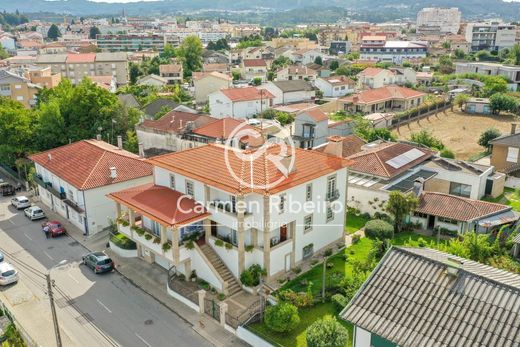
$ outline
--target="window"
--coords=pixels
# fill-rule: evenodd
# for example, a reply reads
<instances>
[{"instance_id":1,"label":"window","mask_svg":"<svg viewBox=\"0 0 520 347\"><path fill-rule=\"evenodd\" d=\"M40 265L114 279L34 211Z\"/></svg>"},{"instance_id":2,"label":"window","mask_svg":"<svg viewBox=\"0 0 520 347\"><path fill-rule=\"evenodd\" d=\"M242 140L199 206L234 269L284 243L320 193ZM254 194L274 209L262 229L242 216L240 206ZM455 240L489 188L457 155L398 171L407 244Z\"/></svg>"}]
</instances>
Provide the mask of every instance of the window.
<instances>
[{"instance_id":1,"label":"window","mask_svg":"<svg viewBox=\"0 0 520 347\"><path fill-rule=\"evenodd\" d=\"M156 236L159 237L160 237L160 231L161 227L160 224L155 221L151 221L151 233Z\"/></svg>"},{"instance_id":2,"label":"window","mask_svg":"<svg viewBox=\"0 0 520 347\"><path fill-rule=\"evenodd\" d=\"M336 194L337 196L336 181L336 177L335 175L333 176L328 177L327 184L327 200L329 200L335 196Z\"/></svg>"},{"instance_id":3,"label":"window","mask_svg":"<svg viewBox=\"0 0 520 347\"><path fill-rule=\"evenodd\" d=\"M471 186L469 185L454 182L450 182L450 187L449 194L459 196L466 197L470 197L471 193Z\"/></svg>"},{"instance_id":4,"label":"window","mask_svg":"<svg viewBox=\"0 0 520 347\"><path fill-rule=\"evenodd\" d=\"M506 161L509 162L516 163L518 162L519 148L512 147L508 147L508 149Z\"/></svg>"},{"instance_id":5,"label":"window","mask_svg":"<svg viewBox=\"0 0 520 347\"><path fill-rule=\"evenodd\" d=\"M280 194L279 209L279 213L283 213L285 209L285 205L286 195L284 194Z\"/></svg>"},{"instance_id":6,"label":"window","mask_svg":"<svg viewBox=\"0 0 520 347\"><path fill-rule=\"evenodd\" d=\"M334 213L331 207L329 206L327 207L326 216L326 221L329 222L334 219Z\"/></svg>"},{"instance_id":7,"label":"window","mask_svg":"<svg viewBox=\"0 0 520 347\"><path fill-rule=\"evenodd\" d=\"M446 218L441 217L437 217L437 221L440 222L444 223L449 224L457 225L458 223L458 221Z\"/></svg>"},{"instance_id":8,"label":"window","mask_svg":"<svg viewBox=\"0 0 520 347\"><path fill-rule=\"evenodd\" d=\"M21 89L22 87L22 86L17 84L16 86L15 84L15 89Z\"/></svg>"},{"instance_id":9,"label":"window","mask_svg":"<svg viewBox=\"0 0 520 347\"><path fill-rule=\"evenodd\" d=\"M231 206L231 211L234 213L236 213L236 196L232 195L230 196Z\"/></svg>"},{"instance_id":10,"label":"window","mask_svg":"<svg viewBox=\"0 0 520 347\"><path fill-rule=\"evenodd\" d=\"M16 97L17 101L23 101L24 99L24 97L22 96L18 96Z\"/></svg>"},{"instance_id":11,"label":"window","mask_svg":"<svg viewBox=\"0 0 520 347\"><path fill-rule=\"evenodd\" d=\"M10 92L10 85L6 84L2 84L4 85L0 85L0 91L5 91Z\"/></svg>"},{"instance_id":12,"label":"window","mask_svg":"<svg viewBox=\"0 0 520 347\"><path fill-rule=\"evenodd\" d=\"M413 215L414 217L423 218L424 218L424 219L428 217L428 215L423 213L418 212L414 212Z\"/></svg>"},{"instance_id":13,"label":"window","mask_svg":"<svg viewBox=\"0 0 520 347\"><path fill-rule=\"evenodd\" d=\"M170 188L174 190L175 190L175 176L174 174L170 174Z\"/></svg>"},{"instance_id":14,"label":"window","mask_svg":"<svg viewBox=\"0 0 520 347\"><path fill-rule=\"evenodd\" d=\"M312 183L308 184L307 183L306 190L306 201L311 201L312 199Z\"/></svg>"},{"instance_id":15,"label":"window","mask_svg":"<svg viewBox=\"0 0 520 347\"><path fill-rule=\"evenodd\" d=\"M312 214L304 217L304 232L308 232L312 230L312 224L313 218Z\"/></svg>"},{"instance_id":16,"label":"window","mask_svg":"<svg viewBox=\"0 0 520 347\"><path fill-rule=\"evenodd\" d=\"M72 190L70 189L68 189L67 194L67 198L70 200L74 200L74 195Z\"/></svg>"},{"instance_id":17,"label":"window","mask_svg":"<svg viewBox=\"0 0 520 347\"><path fill-rule=\"evenodd\" d=\"M186 194L192 197L194 196L194 185L192 181L188 181L187 179L186 184Z\"/></svg>"}]
</instances>

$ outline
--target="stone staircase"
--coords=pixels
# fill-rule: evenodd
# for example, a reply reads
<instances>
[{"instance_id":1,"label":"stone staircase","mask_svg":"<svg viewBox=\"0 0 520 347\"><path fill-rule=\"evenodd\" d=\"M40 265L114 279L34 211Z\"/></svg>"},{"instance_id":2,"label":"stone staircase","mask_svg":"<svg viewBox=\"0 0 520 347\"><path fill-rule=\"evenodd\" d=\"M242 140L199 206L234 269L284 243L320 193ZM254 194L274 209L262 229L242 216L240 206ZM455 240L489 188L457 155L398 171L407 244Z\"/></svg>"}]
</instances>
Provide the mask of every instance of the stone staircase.
<instances>
[{"instance_id":1,"label":"stone staircase","mask_svg":"<svg viewBox=\"0 0 520 347\"><path fill-rule=\"evenodd\" d=\"M207 243L199 247L207 259L213 266L227 285L227 296L230 297L235 294L242 290L240 284L215 251Z\"/></svg>"}]
</instances>

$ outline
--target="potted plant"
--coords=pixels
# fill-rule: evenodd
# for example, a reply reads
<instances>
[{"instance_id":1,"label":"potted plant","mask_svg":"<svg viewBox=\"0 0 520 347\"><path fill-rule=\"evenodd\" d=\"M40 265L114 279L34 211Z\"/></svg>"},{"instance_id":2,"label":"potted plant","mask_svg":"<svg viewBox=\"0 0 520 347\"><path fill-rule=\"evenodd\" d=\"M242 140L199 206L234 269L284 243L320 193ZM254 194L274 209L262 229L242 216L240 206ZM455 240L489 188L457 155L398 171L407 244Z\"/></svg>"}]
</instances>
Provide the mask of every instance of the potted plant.
<instances>
[{"instance_id":1,"label":"potted plant","mask_svg":"<svg viewBox=\"0 0 520 347\"><path fill-rule=\"evenodd\" d=\"M197 278L196 270L192 270L190 276L191 277L189 277L192 282L196 282Z\"/></svg>"}]
</instances>

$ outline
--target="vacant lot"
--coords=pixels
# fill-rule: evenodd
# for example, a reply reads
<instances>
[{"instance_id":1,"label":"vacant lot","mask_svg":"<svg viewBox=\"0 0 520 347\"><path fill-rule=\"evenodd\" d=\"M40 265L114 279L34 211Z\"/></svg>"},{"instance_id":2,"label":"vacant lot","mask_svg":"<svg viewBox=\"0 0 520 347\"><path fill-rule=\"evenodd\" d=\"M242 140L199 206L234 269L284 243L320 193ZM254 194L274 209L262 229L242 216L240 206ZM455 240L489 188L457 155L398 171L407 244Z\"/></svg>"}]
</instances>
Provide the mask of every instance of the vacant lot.
<instances>
[{"instance_id":1,"label":"vacant lot","mask_svg":"<svg viewBox=\"0 0 520 347\"><path fill-rule=\"evenodd\" d=\"M510 123L515 121L514 116L504 115L496 116L476 115L472 115L457 111L452 112L448 109L443 113L439 113L437 117L432 115L428 119L424 118L418 121L413 121L407 125L402 126L392 131L402 140L409 139L411 133L426 129L432 132L433 135L441 140L445 146L453 151L458 159L467 159L474 155L483 151L483 148L477 144L478 138L483 131L491 127L496 127L503 133L508 133L510 130Z\"/></svg>"}]
</instances>

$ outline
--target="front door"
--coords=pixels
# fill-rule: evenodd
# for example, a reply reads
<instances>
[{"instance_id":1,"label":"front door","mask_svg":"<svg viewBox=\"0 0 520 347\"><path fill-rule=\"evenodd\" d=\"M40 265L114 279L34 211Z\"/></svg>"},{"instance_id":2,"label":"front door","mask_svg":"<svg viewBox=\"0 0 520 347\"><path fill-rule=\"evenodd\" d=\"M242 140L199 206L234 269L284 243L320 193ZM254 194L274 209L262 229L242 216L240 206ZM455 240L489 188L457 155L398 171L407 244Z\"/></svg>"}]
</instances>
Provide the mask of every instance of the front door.
<instances>
[{"instance_id":1,"label":"front door","mask_svg":"<svg viewBox=\"0 0 520 347\"><path fill-rule=\"evenodd\" d=\"M283 242L287 240L287 225L282 225L280 228L280 242Z\"/></svg>"},{"instance_id":2,"label":"front door","mask_svg":"<svg viewBox=\"0 0 520 347\"><path fill-rule=\"evenodd\" d=\"M435 216L429 215L428 218L428 229L433 229L435 225Z\"/></svg>"}]
</instances>

